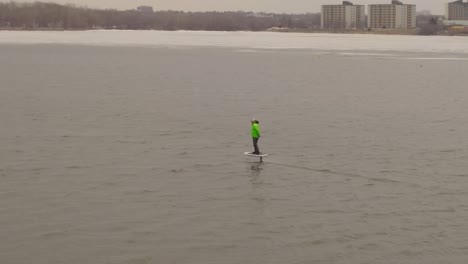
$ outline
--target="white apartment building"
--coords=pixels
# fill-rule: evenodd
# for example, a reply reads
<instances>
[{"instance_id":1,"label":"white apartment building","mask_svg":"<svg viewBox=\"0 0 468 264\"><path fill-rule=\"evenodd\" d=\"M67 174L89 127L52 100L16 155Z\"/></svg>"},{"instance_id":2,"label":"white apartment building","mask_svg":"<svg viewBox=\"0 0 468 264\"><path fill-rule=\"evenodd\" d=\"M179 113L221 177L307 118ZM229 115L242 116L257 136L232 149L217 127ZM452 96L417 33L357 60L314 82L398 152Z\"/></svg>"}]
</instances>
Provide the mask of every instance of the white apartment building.
<instances>
[{"instance_id":1,"label":"white apartment building","mask_svg":"<svg viewBox=\"0 0 468 264\"><path fill-rule=\"evenodd\" d=\"M393 0L391 4L375 4L369 5L368 18L368 27L372 28L389 29L412 29L416 28L416 6L404 4L399 1Z\"/></svg>"},{"instance_id":2,"label":"white apartment building","mask_svg":"<svg viewBox=\"0 0 468 264\"><path fill-rule=\"evenodd\" d=\"M359 29L365 27L365 9L364 5L355 5L348 1L343 1L343 5L322 5L321 22L321 27L324 29Z\"/></svg>"},{"instance_id":3,"label":"white apartment building","mask_svg":"<svg viewBox=\"0 0 468 264\"><path fill-rule=\"evenodd\" d=\"M463 2L463 0L456 0L458 1L448 3L446 6L446 16L447 20L468 20L468 2Z\"/></svg>"}]
</instances>

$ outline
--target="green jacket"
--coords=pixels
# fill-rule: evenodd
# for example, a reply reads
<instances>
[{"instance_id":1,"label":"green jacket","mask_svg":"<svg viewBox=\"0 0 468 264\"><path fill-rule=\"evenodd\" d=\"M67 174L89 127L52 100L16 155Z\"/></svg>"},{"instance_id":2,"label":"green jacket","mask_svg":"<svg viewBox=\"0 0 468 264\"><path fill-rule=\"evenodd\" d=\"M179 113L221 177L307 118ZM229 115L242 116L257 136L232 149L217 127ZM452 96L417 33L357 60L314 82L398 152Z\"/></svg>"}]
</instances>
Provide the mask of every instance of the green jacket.
<instances>
[{"instance_id":1,"label":"green jacket","mask_svg":"<svg viewBox=\"0 0 468 264\"><path fill-rule=\"evenodd\" d=\"M253 123L252 126L251 135L252 133L252 138L259 138L260 136L260 129L258 124L257 123Z\"/></svg>"}]
</instances>

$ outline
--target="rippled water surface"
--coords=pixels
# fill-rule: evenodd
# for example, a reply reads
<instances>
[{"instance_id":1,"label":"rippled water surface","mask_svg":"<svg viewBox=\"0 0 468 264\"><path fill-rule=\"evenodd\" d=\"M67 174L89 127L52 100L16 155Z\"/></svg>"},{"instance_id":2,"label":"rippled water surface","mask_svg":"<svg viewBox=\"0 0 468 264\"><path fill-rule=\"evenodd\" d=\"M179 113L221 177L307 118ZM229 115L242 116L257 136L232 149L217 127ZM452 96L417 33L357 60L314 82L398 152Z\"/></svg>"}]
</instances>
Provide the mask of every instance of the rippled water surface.
<instances>
[{"instance_id":1,"label":"rippled water surface","mask_svg":"<svg viewBox=\"0 0 468 264\"><path fill-rule=\"evenodd\" d=\"M51 44L17 45L10 39L0 46L0 235L0 262L9 264L92 263L132 264L151 263L237 264L364 263L465 263L468 258L468 125L467 54L458 48L455 52L417 52L411 49L395 51L381 49L335 50L326 48L270 49L204 45L166 46ZM260 144L261 151L272 154L262 162L242 154L252 149L249 122L252 117L259 119L263 135ZM328 36L330 42L348 41L338 36Z\"/></svg>"}]
</instances>

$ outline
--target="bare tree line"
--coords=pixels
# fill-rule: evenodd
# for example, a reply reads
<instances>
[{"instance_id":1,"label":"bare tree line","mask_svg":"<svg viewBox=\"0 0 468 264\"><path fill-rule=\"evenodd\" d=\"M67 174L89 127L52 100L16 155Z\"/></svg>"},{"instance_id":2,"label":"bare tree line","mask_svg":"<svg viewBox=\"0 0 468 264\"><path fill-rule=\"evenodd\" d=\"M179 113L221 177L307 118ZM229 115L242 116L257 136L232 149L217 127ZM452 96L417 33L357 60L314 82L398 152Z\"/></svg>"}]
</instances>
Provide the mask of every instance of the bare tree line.
<instances>
[{"instance_id":1,"label":"bare tree line","mask_svg":"<svg viewBox=\"0 0 468 264\"><path fill-rule=\"evenodd\" d=\"M419 12L418 12L416 17L418 32L418 34L423 35L435 35L446 30L446 28L441 21L443 18L443 16L437 15L433 15L428 11L421 11Z\"/></svg>"},{"instance_id":2,"label":"bare tree line","mask_svg":"<svg viewBox=\"0 0 468 264\"><path fill-rule=\"evenodd\" d=\"M320 14L316 13L300 14L282 14L239 12L193 12L171 11L143 12L132 10L121 11L110 9L94 9L45 2L23 3L12 2L0 3L0 28L25 29L94 29L98 28L111 29L145 29L168 30L208 30L237 31L241 30L260 31L275 27L304 29L320 27Z\"/></svg>"}]
</instances>

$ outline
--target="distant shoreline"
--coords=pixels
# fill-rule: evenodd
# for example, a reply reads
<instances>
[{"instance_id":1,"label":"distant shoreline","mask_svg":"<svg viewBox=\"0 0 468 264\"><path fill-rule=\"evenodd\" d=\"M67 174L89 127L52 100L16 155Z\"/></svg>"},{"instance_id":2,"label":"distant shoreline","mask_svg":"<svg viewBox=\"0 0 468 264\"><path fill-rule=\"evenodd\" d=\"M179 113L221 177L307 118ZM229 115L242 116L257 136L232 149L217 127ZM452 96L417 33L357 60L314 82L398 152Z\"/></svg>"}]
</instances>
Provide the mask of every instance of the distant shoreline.
<instances>
[{"instance_id":1,"label":"distant shoreline","mask_svg":"<svg viewBox=\"0 0 468 264\"><path fill-rule=\"evenodd\" d=\"M459 35L468 34L462 30L452 30L441 22L441 16L423 12L416 15L416 28L408 30L400 29L325 29L321 29L321 13L284 14L242 11L228 11L224 12L218 11L192 12L164 10L155 11L152 6L139 6L135 9L127 10L103 9L96 9L44 2L34 2L28 3L11 1L9 2L0 2L0 9L2 13L0 19L0 30L19 31L76 31L99 30L149 30L172 31L184 30L189 31L236 32L242 31L249 32L283 32L306 33L352 34L393 35Z\"/></svg>"},{"instance_id":2,"label":"distant shoreline","mask_svg":"<svg viewBox=\"0 0 468 264\"><path fill-rule=\"evenodd\" d=\"M266 32L289 33L305 33L316 34L320 33L325 34L356 34L379 35L403 35L412 36L410 35L420 36L416 29L410 30L400 30L382 29L364 30L366 29L358 30L337 30L333 31L318 29L301 29L279 28L273 28L275 29L262 30L258 31L244 30L234 30L230 31L214 30L167 30L145 29L135 29L130 31L164 31L168 32L183 31L188 31L197 32L201 31L216 32ZM5 28L0 27L0 31L27 31L34 32L45 31L43 32L52 31L76 31L111 30L119 31L120 30L124 31L130 29L106 29L102 28L90 29L69 29L47 28L38 28L34 29L28 28ZM446 33L441 32L431 36L468 36L468 34L455 34L446 32Z\"/></svg>"},{"instance_id":3,"label":"distant shoreline","mask_svg":"<svg viewBox=\"0 0 468 264\"><path fill-rule=\"evenodd\" d=\"M314 29L283 29L279 28L277 29L272 29L268 30L269 32L304 33L316 33L339 34L363 34L386 35L418 35L416 29L412 30L399 30L379 29L375 29L369 30L365 29L347 30L336 30L330 31L332 30Z\"/></svg>"}]
</instances>

